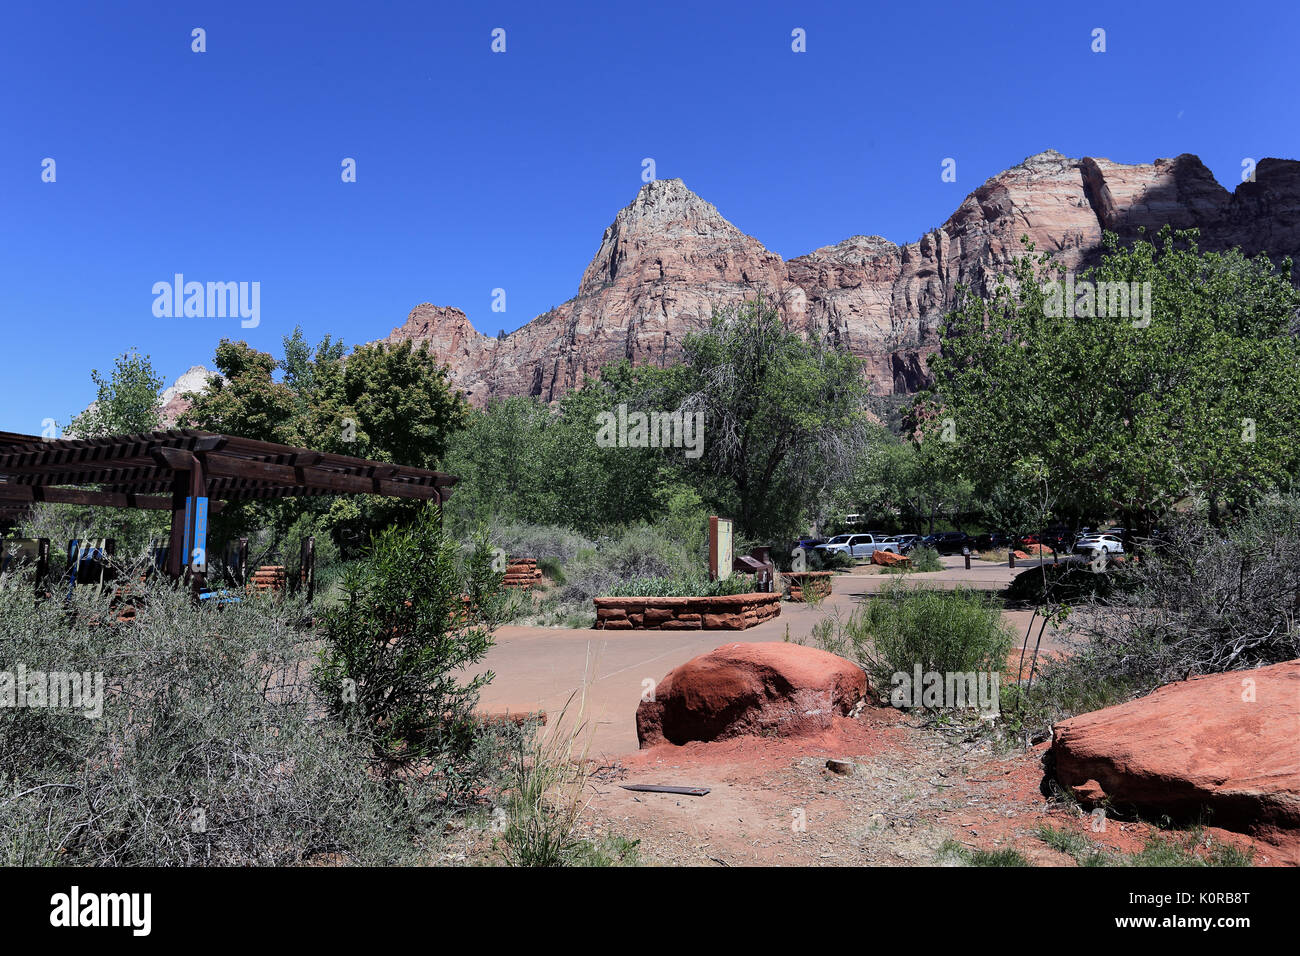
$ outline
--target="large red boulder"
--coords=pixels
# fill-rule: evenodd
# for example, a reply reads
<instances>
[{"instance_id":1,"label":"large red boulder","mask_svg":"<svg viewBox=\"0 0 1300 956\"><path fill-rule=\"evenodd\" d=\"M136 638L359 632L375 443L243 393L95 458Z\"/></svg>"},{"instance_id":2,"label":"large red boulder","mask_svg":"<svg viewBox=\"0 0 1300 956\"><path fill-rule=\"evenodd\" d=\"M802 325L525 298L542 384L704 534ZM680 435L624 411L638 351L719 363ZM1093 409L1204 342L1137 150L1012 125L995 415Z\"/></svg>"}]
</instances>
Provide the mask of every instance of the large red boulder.
<instances>
[{"instance_id":1,"label":"large red boulder","mask_svg":"<svg viewBox=\"0 0 1300 956\"><path fill-rule=\"evenodd\" d=\"M1211 811L1206 823L1259 836L1293 851L1300 851L1300 664L1298 660L1247 671L1218 674L1167 685L1138 700L1068 719L1054 725L1051 758L1056 778L1084 802L1095 803L1108 799L1113 806L1179 819L1198 819L1205 808Z\"/></svg>"},{"instance_id":2,"label":"large red boulder","mask_svg":"<svg viewBox=\"0 0 1300 956\"><path fill-rule=\"evenodd\" d=\"M794 736L818 732L830 728L836 715L847 715L866 694L868 680L861 668L829 652L790 643L729 643L673 669L656 687L653 700L640 703L636 716L638 737L642 748L666 742L677 744L763 734Z\"/></svg>"}]
</instances>

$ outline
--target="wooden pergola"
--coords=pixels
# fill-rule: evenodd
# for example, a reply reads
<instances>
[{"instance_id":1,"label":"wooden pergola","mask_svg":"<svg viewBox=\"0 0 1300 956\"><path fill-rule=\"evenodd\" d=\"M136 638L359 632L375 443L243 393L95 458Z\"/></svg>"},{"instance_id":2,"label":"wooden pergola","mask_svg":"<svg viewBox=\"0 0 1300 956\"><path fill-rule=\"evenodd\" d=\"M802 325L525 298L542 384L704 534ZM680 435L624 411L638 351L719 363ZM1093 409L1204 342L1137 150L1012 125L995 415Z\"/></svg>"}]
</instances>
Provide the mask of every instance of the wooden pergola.
<instances>
[{"instance_id":1,"label":"wooden pergola","mask_svg":"<svg viewBox=\"0 0 1300 956\"><path fill-rule=\"evenodd\" d=\"M457 479L444 473L197 430L181 429L140 434L81 439L52 439L0 431L0 512L22 510L37 502L172 511L166 573L178 579L188 567L201 587L206 573L208 515L220 510L224 502L296 496L367 494L436 501L441 509Z\"/></svg>"}]
</instances>

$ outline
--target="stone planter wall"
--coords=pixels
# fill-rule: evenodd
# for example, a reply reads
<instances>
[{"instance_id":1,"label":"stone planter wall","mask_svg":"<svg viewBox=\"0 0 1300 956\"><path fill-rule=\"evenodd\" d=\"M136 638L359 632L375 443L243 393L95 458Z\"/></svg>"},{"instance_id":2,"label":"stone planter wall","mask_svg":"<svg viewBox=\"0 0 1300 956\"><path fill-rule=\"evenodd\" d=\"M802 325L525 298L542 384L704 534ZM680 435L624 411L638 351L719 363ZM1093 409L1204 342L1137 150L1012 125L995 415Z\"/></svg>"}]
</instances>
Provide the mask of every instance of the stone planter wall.
<instances>
[{"instance_id":1,"label":"stone planter wall","mask_svg":"<svg viewBox=\"0 0 1300 956\"><path fill-rule=\"evenodd\" d=\"M597 616L595 627L599 629L707 629L745 630L780 614L780 594L752 592L743 594L714 597L599 597L594 599Z\"/></svg>"},{"instance_id":2,"label":"stone planter wall","mask_svg":"<svg viewBox=\"0 0 1300 956\"><path fill-rule=\"evenodd\" d=\"M542 580L542 572L537 566L536 560L532 558L511 558L508 562L503 583L504 588L529 590Z\"/></svg>"},{"instance_id":3,"label":"stone planter wall","mask_svg":"<svg viewBox=\"0 0 1300 956\"><path fill-rule=\"evenodd\" d=\"M786 573L782 575L786 585L786 592L790 601L801 602L806 600L805 591L815 598L828 596L831 592L834 572L828 571L807 571Z\"/></svg>"}]
</instances>

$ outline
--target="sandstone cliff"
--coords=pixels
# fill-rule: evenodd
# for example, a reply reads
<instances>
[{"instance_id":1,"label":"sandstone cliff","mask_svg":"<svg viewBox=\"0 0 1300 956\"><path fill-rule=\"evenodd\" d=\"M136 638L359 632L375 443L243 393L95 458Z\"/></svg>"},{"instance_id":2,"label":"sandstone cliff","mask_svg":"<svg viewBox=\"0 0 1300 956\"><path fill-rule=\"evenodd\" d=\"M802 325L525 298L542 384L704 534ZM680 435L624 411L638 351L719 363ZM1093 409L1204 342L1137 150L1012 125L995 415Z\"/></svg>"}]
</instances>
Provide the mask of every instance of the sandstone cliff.
<instances>
[{"instance_id":1,"label":"sandstone cliff","mask_svg":"<svg viewBox=\"0 0 1300 956\"><path fill-rule=\"evenodd\" d=\"M877 236L855 236L787 261L740 231L678 179L649 182L606 230L574 298L499 340L478 333L461 310L422 304L386 340L427 342L474 404L483 405L491 396L532 395L549 402L622 357L639 364L678 361L683 335L707 323L712 310L762 292L778 301L786 320L799 329L818 328L865 361L874 392L912 392L924 383L927 356L937 348L937 327L962 284L983 290L1020 252L1019 236L1026 234L1074 271L1093 261L1104 228L1131 239L1141 226L1153 231L1166 224L1201 228L1203 248L1242 247L1248 254L1263 251L1300 260L1300 162L1266 159L1257 164L1256 181L1227 192L1195 155L1131 166L1095 158L1071 159L1049 149L990 179L966 197L946 223L903 247Z\"/></svg>"}]
</instances>

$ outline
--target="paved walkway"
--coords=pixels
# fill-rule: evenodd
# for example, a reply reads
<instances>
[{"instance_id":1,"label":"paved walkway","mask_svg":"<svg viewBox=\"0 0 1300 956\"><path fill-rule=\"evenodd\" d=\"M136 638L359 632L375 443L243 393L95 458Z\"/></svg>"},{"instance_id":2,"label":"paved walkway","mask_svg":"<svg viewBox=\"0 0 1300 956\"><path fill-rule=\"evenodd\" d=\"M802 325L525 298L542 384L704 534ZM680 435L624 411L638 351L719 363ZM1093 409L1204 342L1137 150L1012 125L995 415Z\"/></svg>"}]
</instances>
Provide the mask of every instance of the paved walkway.
<instances>
[{"instance_id":1,"label":"paved walkway","mask_svg":"<svg viewBox=\"0 0 1300 956\"><path fill-rule=\"evenodd\" d=\"M481 694L481 708L489 713L545 711L555 720L573 693L585 687L584 713L592 728L591 749L592 755L626 753L637 749L634 715L645 681L659 681L668 671L693 657L732 641L765 642L808 637L814 624L829 614L848 615L858 604L896 578L866 566L835 578L834 593L818 607L782 601L780 615L746 631L679 631L645 630L615 631L507 626L499 628L485 664L496 676ZM1014 571L1006 566L972 559L972 570L966 572L962 557L944 557L944 571L909 575L904 579L913 586L951 589L960 585L986 590L1002 590L1025 565L1022 561ZM1032 613L1027 611L1003 612L1021 640ZM1045 637L1045 646L1055 650L1058 642ZM580 699L575 697L570 713L577 713Z\"/></svg>"}]
</instances>

